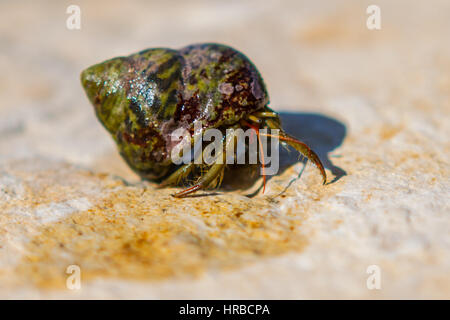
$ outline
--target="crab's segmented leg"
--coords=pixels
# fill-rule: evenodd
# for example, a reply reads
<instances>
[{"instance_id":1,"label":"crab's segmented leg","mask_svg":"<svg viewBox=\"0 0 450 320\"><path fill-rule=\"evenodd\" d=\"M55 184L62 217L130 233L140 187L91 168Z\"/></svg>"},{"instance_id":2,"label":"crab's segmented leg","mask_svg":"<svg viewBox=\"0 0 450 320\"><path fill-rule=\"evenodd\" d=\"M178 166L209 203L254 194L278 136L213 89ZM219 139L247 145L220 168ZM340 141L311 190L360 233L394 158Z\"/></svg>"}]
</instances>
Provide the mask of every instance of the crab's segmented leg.
<instances>
[{"instance_id":1,"label":"crab's segmented leg","mask_svg":"<svg viewBox=\"0 0 450 320\"><path fill-rule=\"evenodd\" d=\"M279 115L275 112L271 111L259 111L261 112L256 112L251 115L257 118L277 118L278 116Z\"/></svg>"},{"instance_id":2,"label":"crab's segmented leg","mask_svg":"<svg viewBox=\"0 0 450 320\"><path fill-rule=\"evenodd\" d=\"M265 121L268 127L272 129L280 129L279 135L275 135L267 134L260 133L260 135L264 135L266 136L279 138L280 140L284 141L304 156L312 161L317 167L320 171L323 178L323 184L326 184L327 179L325 170L322 163L316 153L312 150L304 143L298 140L284 132L279 125L278 125L271 119L266 119Z\"/></svg>"},{"instance_id":3,"label":"crab's segmented leg","mask_svg":"<svg viewBox=\"0 0 450 320\"><path fill-rule=\"evenodd\" d=\"M200 179L195 185L188 188L173 195L174 197L181 198L199 190L207 188L212 182L219 178L219 185L222 179L221 175L223 175L223 171L226 165L225 162L226 155L225 150L229 147L231 147L231 144L236 135L232 134L231 135L227 135L225 145L221 152L217 156L216 161ZM221 159L220 163L218 163L220 158Z\"/></svg>"},{"instance_id":4,"label":"crab's segmented leg","mask_svg":"<svg viewBox=\"0 0 450 320\"><path fill-rule=\"evenodd\" d=\"M249 123L244 120L241 120L242 124L248 126L256 132L259 148L261 154L261 158L262 164L261 162L262 167L263 185L263 192L264 194L266 184L265 165L264 155L264 151L262 143L260 138L260 134L259 127L253 125ZM250 120L252 120L251 117Z\"/></svg>"}]
</instances>

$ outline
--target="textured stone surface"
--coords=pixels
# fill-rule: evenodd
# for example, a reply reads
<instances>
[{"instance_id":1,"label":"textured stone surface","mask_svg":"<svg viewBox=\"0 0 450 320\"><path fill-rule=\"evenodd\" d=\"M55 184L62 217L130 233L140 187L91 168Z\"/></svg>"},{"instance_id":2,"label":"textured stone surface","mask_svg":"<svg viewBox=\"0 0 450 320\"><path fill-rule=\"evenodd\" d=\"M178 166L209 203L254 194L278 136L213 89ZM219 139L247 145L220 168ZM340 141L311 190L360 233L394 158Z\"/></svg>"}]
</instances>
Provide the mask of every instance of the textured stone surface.
<instances>
[{"instance_id":1,"label":"textured stone surface","mask_svg":"<svg viewBox=\"0 0 450 320\"><path fill-rule=\"evenodd\" d=\"M79 1L82 12L82 29L74 32L65 28L65 3L3 1L0 6L0 263L0 298L349 298L450 298L449 138L450 134L450 46L448 40L450 13L448 1L434 1L433 5L417 1L378 1L382 14L382 30L369 32L366 27L366 2L308 2L295 1L183 2L97 2ZM96 119L79 83L79 70L110 57L128 54L147 47L163 46L176 47L203 41L223 42L242 50L255 62L264 77L271 96L271 106L282 113L286 130L311 144L321 156L333 182L322 188L316 168L296 162L293 154L282 153L283 172L269 180L265 193L250 197L245 196L258 190L261 180L249 185L244 179L229 179L225 189L185 199L172 199L173 189L157 189L154 183L140 181L122 162L111 140ZM82 290L74 291L66 289L66 267L79 264L82 274ZM378 265L381 270L381 290L367 290L367 266Z\"/></svg>"}]
</instances>

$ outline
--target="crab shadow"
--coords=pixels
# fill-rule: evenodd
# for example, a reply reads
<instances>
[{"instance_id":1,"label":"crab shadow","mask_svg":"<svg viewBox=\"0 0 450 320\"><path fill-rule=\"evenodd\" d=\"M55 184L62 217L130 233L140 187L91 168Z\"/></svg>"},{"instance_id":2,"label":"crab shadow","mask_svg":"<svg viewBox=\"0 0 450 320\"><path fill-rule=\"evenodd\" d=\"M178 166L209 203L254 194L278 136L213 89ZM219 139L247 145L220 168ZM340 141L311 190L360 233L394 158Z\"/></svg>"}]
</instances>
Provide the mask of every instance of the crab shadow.
<instances>
[{"instance_id":1,"label":"crab shadow","mask_svg":"<svg viewBox=\"0 0 450 320\"><path fill-rule=\"evenodd\" d=\"M345 170L333 164L329 156L329 153L339 147L343 142L347 132L346 127L343 123L333 118L317 113L280 112L281 123L284 131L309 145L311 149L315 151L321 160L325 168L332 172L334 177L328 180L328 184L335 182L347 174ZM239 185L239 189L245 189L251 187L256 181L260 177L255 167L251 168L241 167L241 169L233 169L234 173L228 181L229 187L233 188ZM280 145L279 167L278 174L282 173L294 164L301 162L306 163L306 159L299 157L299 154L290 148L288 150ZM300 178L304 168L304 166L299 175L289 183L289 185L296 179ZM258 189L253 195L257 194L262 187L262 185ZM269 176L268 179L274 176Z\"/></svg>"}]
</instances>

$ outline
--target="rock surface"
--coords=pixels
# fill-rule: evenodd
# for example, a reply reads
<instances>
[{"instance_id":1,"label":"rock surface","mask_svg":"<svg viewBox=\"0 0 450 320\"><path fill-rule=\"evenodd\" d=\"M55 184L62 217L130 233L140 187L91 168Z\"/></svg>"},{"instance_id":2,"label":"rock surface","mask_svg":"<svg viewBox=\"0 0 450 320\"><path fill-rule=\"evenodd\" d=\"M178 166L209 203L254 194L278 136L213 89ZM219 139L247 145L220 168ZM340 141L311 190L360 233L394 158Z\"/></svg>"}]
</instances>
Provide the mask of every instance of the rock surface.
<instances>
[{"instance_id":1,"label":"rock surface","mask_svg":"<svg viewBox=\"0 0 450 320\"><path fill-rule=\"evenodd\" d=\"M450 42L450 6L448 1L423 2L415 1L376 1L381 9L382 29L370 31L366 27L366 2L257 1L230 2L142 2L78 1L82 12L81 30L67 30L65 3L3 1L0 5L0 186L0 298L248 298L450 298L450 163ZM80 69L105 59L155 46L181 47L190 43L207 41L223 42L242 50L255 62L264 77L271 96L271 107L281 112L286 130L314 146L323 160L333 182L323 187L315 167L296 161L293 155L283 154L283 172L269 180L265 194L258 190L261 180L245 189L241 180L228 182L232 187L184 199L171 198L174 189L158 189L154 183L141 181L122 162L109 136L96 119L79 83ZM79 265L81 272L81 290L69 290L66 286L69 265ZM374 265L381 271L381 289L367 289L368 267ZM245 196L250 192L257 192L253 198Z\"/></svg>"}]
</instances>

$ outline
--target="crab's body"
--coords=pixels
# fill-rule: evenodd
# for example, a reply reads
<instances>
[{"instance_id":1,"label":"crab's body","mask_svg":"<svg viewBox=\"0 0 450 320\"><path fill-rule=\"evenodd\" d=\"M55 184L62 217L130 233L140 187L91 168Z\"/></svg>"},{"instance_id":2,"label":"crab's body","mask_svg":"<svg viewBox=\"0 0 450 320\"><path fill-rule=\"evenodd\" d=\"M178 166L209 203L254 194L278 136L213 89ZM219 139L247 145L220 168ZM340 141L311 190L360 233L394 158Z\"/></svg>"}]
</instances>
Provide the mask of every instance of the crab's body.
<instances>
[{"instance_id":1,"label":"crab's body","mask_svg":"<svg viewBox=\"0 0 450 320\"><path fill-rule=\"evenodd\" d=\"M176 167L171 160L171 152L174 144L171 140L171 134L175 129L183 128L194 134L194 123L201 124L203 129L213 128L224 129L244 123L248 117L264 110L271 112L272 127L279 125L279 117L268 108L269 98L263 80L255 66L245 55L234 49L224 45L208 43L188 46L179 50L163 48L148 49L126 57L118 57L93 66L83 71L81 75L82 84L92 104L100 121L116 141L121 154L133 170L145 178L152 179L164 178L174 171ZM321 168L320 160L312 152L315 163ZM179 180L168 177L171 184ZM311 154L300 151L311 158Z\"/></svg>"}]
</instances>

